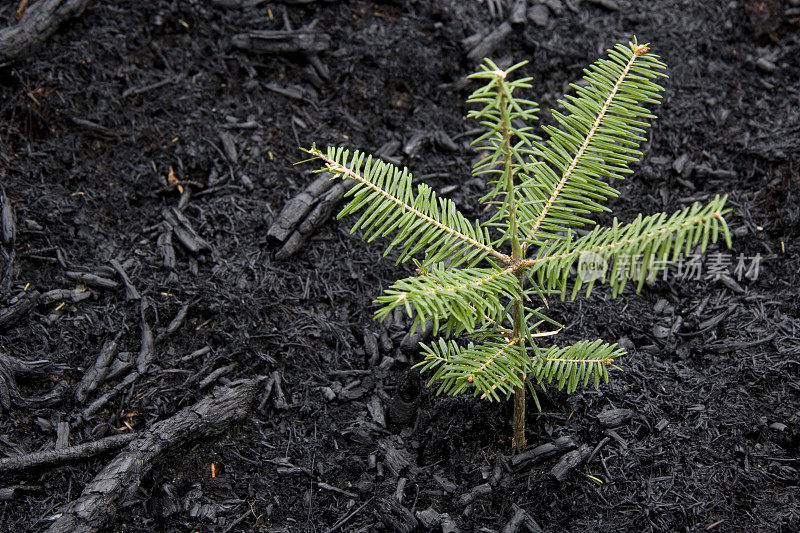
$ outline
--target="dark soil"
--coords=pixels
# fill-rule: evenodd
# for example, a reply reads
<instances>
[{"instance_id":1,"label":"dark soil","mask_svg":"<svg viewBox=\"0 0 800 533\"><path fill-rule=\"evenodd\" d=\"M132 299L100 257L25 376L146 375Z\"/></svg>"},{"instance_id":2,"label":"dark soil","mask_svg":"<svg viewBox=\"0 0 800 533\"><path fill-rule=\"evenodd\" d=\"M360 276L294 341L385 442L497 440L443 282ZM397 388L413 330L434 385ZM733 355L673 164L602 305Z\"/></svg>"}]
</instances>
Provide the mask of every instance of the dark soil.
<instances>
[{"instance_id":1,"label":"dark soil","mask_svg":"<svg viewBox=\"0 0 800 533\"><path fill-rule=\"evenodd\" d=\"M660 281L612 300L604 288L573 303L553 304L553 316L569 324L564 339L602 338L630 348L608 386L567 396L555 390L542 395L543 412L527 416L529 449L568 436L570 444L594 453L557 480L551 472L567 451L514 468L510 446L510 407L467 397L442 398L423 387L418 412L404 426L384 421L401 397L413 405L417 376L407 372L419 355L400 347L408 326L405 317L374 323L372 298L411 268L381 259L382 249L349 236L347 224L328 220L292 258L280 262L266 233L285 203L315 179L297 146L341 144L372 151L393 140L411 148L393 155L476 217L481 184L471 181L465 100L472 87L461 80L475 68L461 40L505 20L477 0L251 3L249 8L202 0L129 1L90 3L83 15L65 24L34 56L0 67L0 185L16 221L0 252L0 314L13 310L0 329L0 354L43 367L16 375L17 391L0 411L0 457L54 449L58 432L72 445L143 430L201 400L216 385L258 376L270 376L248 417L217 436L192 440L158 457L138 488L122 501L106 531L389 531L395 530L536 531L534 521L547 531L797 531L800 526L800 273L800 32L798 1L555 1L543 28L530 20L514 29L492 56L503 65L528 58L534 98L546 110L604 49L637 35L670 65L667 91L641 165L611 204L617 217L672 210L728 192L734 256L762 256L758 279ZM93 458L5 473L1 485L0 531L43 531L118 452L110 451ZM305 53L262 54L233 47L233 35L252 30L298 29L309 24L332 39L317 68ZM155 335L152 361L94 412L86 408L130 374L129 365L78 400L75 391L107 342L117 340L116 364L140 357L144 326ZM197 234L195 251L174 237L175 268L164 268L166 209L177 207ZM110 261L117 260L143 300L126 290ZM118 282L106 289L68 272L88 273ZM17 1L0 6L2 24L13 24ZM409 143L418 133L456 141ZM610 409L631 409L615 422L599 416ZM185 305L186 321L167 328ZM171 172L187 192L183 196L168 179Z\"/></svg>"}]
</instances>

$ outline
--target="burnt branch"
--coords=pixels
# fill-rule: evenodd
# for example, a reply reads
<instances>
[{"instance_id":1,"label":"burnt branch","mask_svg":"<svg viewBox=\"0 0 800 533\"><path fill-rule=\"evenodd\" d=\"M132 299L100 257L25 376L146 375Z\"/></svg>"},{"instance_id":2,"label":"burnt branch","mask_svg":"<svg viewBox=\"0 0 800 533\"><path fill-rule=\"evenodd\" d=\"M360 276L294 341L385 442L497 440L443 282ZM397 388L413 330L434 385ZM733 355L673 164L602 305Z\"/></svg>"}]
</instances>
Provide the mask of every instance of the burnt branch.
<instances>
[{"instance_id":1,"label":"burnt branch","mask_svg":"<svg viewBox=\"0 0 800 533\"><path fill-rule=\"evenodd\" d=\"M185 408L173 416L156 424L144 431L110 462L84 489L80 497L67 505L59 517L48 529L48 533L87 533L99 531L116 515L117 509L134 496L143 478L153 467L156 459L163 454L192 440L217 435L225 431L231 423L243 419L247 414L262 378L234 382L230 387L219 388L192 406Z\"/></svg>"},{"instance_id":2,"label":"burnt branch","mask_svg":"<svg viewBox=\"0 0 800 533\"><path fill-rule=\"evenodd\" d=\"M15 61L29 55L43 45L46 40L56 32L59 26L67 20L80 15L91 0L41 0L29 6L21 20L17 25L0 30L0 61L6 62Z\"/></svg>"},{"instance_id":3,"label":"burnt branch","mask_svg":"<svg viewBox=\"0 0 800 533\"><path fill-rule=\"evenodd\" d=\"M40 295L39 291L23 292L12 298L8 306L0 309L0 331L11 327L30 312L35 306Z\"/></svg>"},{"instance_id":4,"label":"burnt branch","mask_svg":"<svg viewBox=\"0 0 800 533\"><path fill-rule=\"evenodd\" d=\"M135 438L136 434L122 434L103 438L98 440L64 448L9 457L0 459L0 473L5 473L48 465L58 465L70 461L89 458L107 451L119 448L126 445Z\"/></svg>"}]
</instances>

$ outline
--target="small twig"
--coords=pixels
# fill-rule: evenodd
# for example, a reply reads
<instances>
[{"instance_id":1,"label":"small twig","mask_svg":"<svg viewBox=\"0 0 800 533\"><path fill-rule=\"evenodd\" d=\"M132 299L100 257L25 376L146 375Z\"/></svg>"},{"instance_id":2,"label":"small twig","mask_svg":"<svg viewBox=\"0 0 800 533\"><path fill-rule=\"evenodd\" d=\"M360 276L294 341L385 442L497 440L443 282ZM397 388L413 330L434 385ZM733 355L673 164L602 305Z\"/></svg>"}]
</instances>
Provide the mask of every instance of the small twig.
<instances>
[{"instance_id":1,"label":"small twig","mask_svg":"<svg viewBox=\"0 0 800 533\"><path fill-rule=\"evenodd\" d=\"M370 497L367 501L348 515L341 519L336 523L332 527L325 532L327 533L333 533L340 528L364 509L375 497Z\"/></svg>"},{"instance_id":2,"label":"small twig","mask_svg":"<svg viewBox=\"0 0 800 533\"><path fill-rule=\"evenodd\" d=\"M104 394L93 402L82 411L79 416L79 420L87 420L98 411L104 407L106 403L119 393L126 387L134 382L139 377L139 373L136 371L132 371L124 380L119 383L112 389Z\"/></svg>"},{"instance_id":3,"label":"small twig","mask_svg":"<svg viewBox=\"0 0 800 533\"><path fill-rule=\"evenodd\" d=\"M141 296L136 288L132 283L122 265L116 259L112 259L110 263L121 279L126 289L126 298L129 300L137 300L141 299Z\"/></svg>"},{"instance_id":4,"label":"small twig","mask_svg":"<svg viewBox=\"0 0 800 533\"><path fill-rule=\"evenodd\" d=\"M131 96L136 96L162 87L180 81L185 77L185 73L180 73L180 74L167 78L151 84L140 87L132 87L127 89L122 93L122 97L125 98Z\"/></svg>"}]
</instances>

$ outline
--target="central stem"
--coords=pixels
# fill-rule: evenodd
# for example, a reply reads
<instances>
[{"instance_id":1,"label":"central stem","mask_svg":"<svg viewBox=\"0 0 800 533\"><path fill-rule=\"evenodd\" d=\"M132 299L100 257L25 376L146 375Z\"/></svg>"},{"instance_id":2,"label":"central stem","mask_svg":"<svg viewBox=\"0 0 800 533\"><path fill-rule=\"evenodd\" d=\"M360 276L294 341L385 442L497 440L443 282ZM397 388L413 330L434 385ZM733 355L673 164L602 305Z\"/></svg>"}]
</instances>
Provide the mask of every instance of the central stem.
<instances>
[{"instance_id":1,"label":"central stem","mask_svg":"<svg viewBox=\"0 0 800 533\"><path fill-rule=\"evenodd\" d=\"M525 420L526 406L525 387L523 385L514 389L513 439L512 440L512 447L517 450L521 450L526 447L525 428ZM514 302L514 312L513 317L514 323L513 332L514 338L518 339L520 349L524 351L524 339L522 335L522 325L524 318L524 309L522 299L516 299ZM521 288L524 278L524 274L520 271L518 278ZM522 373L519 377L524 382L526 376Z\"/></svg>"},{"instance_id":2,"label":"central stem","mask_svg":"<svg viewBox=\"0 0 800 533\"><path fill-rule=\"evenodd\" d=\"M509 98L507 88L504 82L505 72L498 70L496 74L498 78L498 88L500 96L500 103L499 107L502 119L502 127L503 143L502 148L504 159L504 174L509 220L509 227L512 251L512 263L516 263L522 259L523 251L519 241L514 179L513 156L511 146L512 130L508 104ZM514 406L512 447L517 450L522 450L526 445L525 430L525 419L526 405L525 390L524 385L514 389ZM521 350L524 350L523 326L524 316L524 308L521 296L513 301L513 327L512 338L516 339ZM517 273L521 295L524 278L524 274L522 270ZM518 377L524 382L526 376L523 374Z\"/></svg>"}]
</instances>

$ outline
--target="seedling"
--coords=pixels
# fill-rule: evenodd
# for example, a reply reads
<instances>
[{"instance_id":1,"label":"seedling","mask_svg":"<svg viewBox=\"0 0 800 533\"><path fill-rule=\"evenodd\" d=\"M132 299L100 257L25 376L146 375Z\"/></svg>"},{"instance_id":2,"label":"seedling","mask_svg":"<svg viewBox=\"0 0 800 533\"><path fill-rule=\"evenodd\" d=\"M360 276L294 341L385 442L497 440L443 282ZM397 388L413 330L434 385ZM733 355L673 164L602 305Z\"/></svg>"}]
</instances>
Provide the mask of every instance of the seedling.
<instances>
[{"instance_id":1,"label":"seedling","mask_svg":"<svg viewBox=\"0 0 800 533\"><path fill-rule=\"evenodd\" d=\"M594 339L558 347L548 342L563 327L544 314L548 296L574 299L584 287L588 297L597 281L609 284L614 297L632 280L638 290L668 264L700 244L702 251L722 233L730 247L724 196L668 214L640 215L627 225L614 218L609 227L596 227L578 237L573 228L594 225L589 214L611 210L600 203L619 194L607 181L625 178L642 153L638 150L653 114L644 106L658 104L663 88L655 83L666 65L635 40L625 45L619 44L584 71L583 83L570 85L576 93L558 101L565 111L551 111L558 126L541 126L544 140L535 134L530 122L537 120L538 104L518 96L521 90L530 88L531 78L510 78L525 62L503 70L488 59L471 78L485 83L466 101L479 107L468 114L487 129L472 143L482 157L473 167L473 175L486 177L490 191L479 201L494 208L488 220L469 221L450 199L441 198L425 183L412 188L412 173L359 152L332 147L322 151L313 146L306 151L324 164L319 171L357 182L348 194L353 198L338 217L363 211L351 231L362 230L365 241L393 235L385 253L399 247L398 263L414 259L418 275L397 281L376 299L378 320L398 308L404 308L413 321L412 329L429 324L438 339L422 346L423 361L416 365L423 372L432 372L429 385L438 382L438 394L454 395L467 391L488 400L514 399L513 448L525 447L525 386L539 408L535 386L553 382L571 394L580 385L608 380L608 369L625 351L617 345Z\"/></svg>"}]
</instances>

